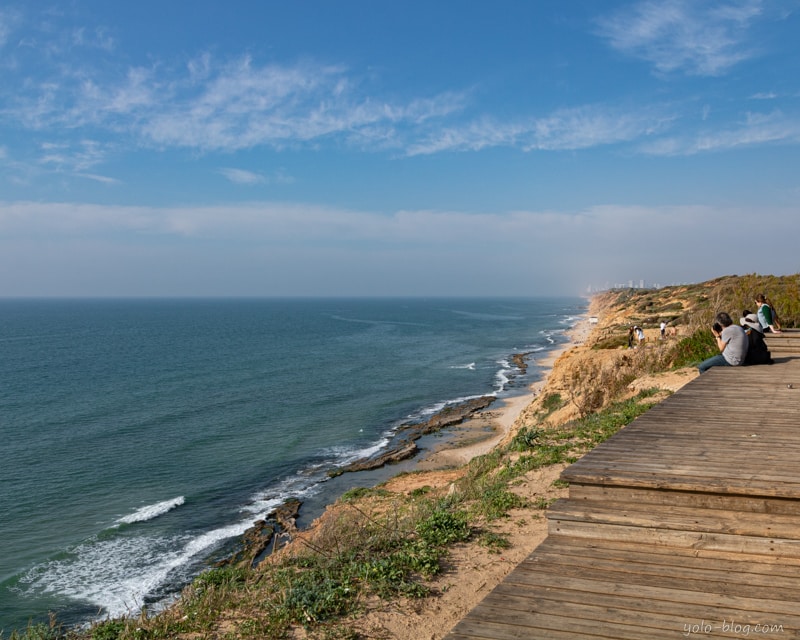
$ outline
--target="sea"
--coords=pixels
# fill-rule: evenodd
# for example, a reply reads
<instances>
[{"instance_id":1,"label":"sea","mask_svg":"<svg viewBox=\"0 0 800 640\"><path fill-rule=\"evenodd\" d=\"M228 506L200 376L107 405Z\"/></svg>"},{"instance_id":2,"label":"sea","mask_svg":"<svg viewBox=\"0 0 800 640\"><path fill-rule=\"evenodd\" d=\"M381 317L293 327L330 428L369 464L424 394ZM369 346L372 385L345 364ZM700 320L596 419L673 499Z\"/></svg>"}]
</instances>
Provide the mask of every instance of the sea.
<instances>
[{"instance_id":1,"label":"sea","mask_svg":"<svg viewBox=\"0 0 800 640\"><path fill-rule=\"evenodd\" d=\"M579 297L550 298L190 299L2 299L0 308L0 635L46 620L51 612L66 626L163 607L200 572L230 554L246 530L290 497L302 501L298 524L305 527L331 502L352 487L372 486L414 465L413 460L371 471L333 475L337 468L385 452L402 426L420 422L454 403L490 394L501 400L524 393L545 373L538 361L567 340L565 333L586 311L587 301ZM423 452L448 436L436 434L418 441ZM526 353L527 370L514 367L511 356Z\"/></svg>"}]
</instances>

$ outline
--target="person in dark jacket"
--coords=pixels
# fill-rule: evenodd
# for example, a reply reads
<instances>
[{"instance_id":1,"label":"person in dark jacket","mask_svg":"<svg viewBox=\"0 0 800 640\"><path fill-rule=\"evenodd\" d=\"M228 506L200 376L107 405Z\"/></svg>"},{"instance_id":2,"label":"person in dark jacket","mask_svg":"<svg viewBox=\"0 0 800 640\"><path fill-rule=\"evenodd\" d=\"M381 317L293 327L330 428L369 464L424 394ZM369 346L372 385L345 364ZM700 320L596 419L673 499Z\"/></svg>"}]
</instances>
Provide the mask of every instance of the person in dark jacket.
<instances>
[{"instance_id":1,"label":"person in dark jacket","mask_svg":"<svg viewBox=\"0 0 800 640\"><path fill-rule=\"evenodd\" d=\"M749 345L744 365L768 364L772 364L773 361L763 336L762 329L758 316L748 311L744 311L740 323L746 334L748 335Z\"/></svg>"}]
</instances>

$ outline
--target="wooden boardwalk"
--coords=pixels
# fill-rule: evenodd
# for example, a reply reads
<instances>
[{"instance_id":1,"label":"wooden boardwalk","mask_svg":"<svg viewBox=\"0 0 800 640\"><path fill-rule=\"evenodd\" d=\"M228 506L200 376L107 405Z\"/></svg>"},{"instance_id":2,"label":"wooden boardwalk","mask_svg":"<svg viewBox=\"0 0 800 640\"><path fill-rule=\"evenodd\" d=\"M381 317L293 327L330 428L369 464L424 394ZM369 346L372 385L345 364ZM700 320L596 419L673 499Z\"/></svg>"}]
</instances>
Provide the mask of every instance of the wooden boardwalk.
<instances>
[{"instance_id":1,"label":"wooden boardwalk","mask_svg":"<svg viewBox=\"0 0 800 640\"><path fill-rule=\"evenodd\" d=\"M577 639L621 638L639 640L667 638L800 638L800 331L787 331L768 340L776 365L711 369L566 469L561 476L570 483L569 496L548 509L548 538L450 632L446 640Z\"/></svg>"}]
</instances>

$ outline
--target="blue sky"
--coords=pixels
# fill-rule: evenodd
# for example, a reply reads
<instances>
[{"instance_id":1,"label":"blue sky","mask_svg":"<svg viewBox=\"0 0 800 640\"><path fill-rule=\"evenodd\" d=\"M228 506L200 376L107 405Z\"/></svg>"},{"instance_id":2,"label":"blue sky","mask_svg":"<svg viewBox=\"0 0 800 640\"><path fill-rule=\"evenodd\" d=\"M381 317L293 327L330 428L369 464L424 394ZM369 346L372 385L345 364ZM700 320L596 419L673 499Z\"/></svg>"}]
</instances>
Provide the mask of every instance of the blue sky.
<instances>
[{"instance_id":1,"label":"blue sky","mask_svg":"<svg viewBox=\"0 0 800 640\"><path fill-rule=\"evenodd\" d=\"M121 1L0 2L0 296L538 295L583 293L587 286L634 282L672 284L736 273L786 274L800 272L800 44L800 1L508 1L165 1Z\"/></svg>"}]
</instances>

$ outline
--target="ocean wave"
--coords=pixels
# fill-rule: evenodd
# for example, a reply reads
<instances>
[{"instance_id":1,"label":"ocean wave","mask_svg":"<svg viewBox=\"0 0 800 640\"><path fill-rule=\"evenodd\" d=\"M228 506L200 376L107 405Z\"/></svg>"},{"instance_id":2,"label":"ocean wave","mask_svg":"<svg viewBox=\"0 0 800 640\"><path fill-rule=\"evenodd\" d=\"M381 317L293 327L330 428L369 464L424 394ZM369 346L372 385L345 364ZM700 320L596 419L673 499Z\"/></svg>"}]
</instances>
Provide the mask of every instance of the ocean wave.
<instances>
[{"instance_id":1,"label":"ocean wave","mask_svg":"<svg viewBox=\"0 0 800 640\"><path fill-rule=\"evenodd\" d=\"M145 506L128 515L118 519L115 524L129 524L151 520L170 511L175 508L184 504L185 500L184 496L180 496L175 498L150 505Z\"/></svg>"},{"instance_id":2,"label":"ocean wave","mask_svg":"<svg viewBox=\"0 0 800 640\"><path fill-rule=\"evenodd\" d=\"M471 362L471 363L463 365L453 365L449 368L454 369L460 369L475 370L476 368L476 364L475 362Z\"/></svg>"},{"instance_id":3,"label":"ocean wave","mask_svg":"<svg viewBox=\"0 0 800 640\"><path fill-rule=\"evenodd\" d=\"M504 391L511 381L511 374L518 369L507 360L504 359L497 362L501 367L495 374L495 390L494 394L498 395Z\"/></svg>"},{"instance_id":4,"label":"ocean wave","mask_svg":"<svg viewBox=\"0 0 800 640\"><path fill-rule=\"evenodd\" d=\"M250 518L227 526L218 528L194 537L188 536L160 537L119 535L109 539L94 538L68 551L65 557L37 565L21 578L20 584L27 584L27 593L55 594L73 600L90 604L102 611L102 616L115 617L136 614L145 603L145 599L167 584L170 574L177 569L188 566L193 560L203 557L223 541L243 534L254 523Z\"/></svg>"}]
</instances>

